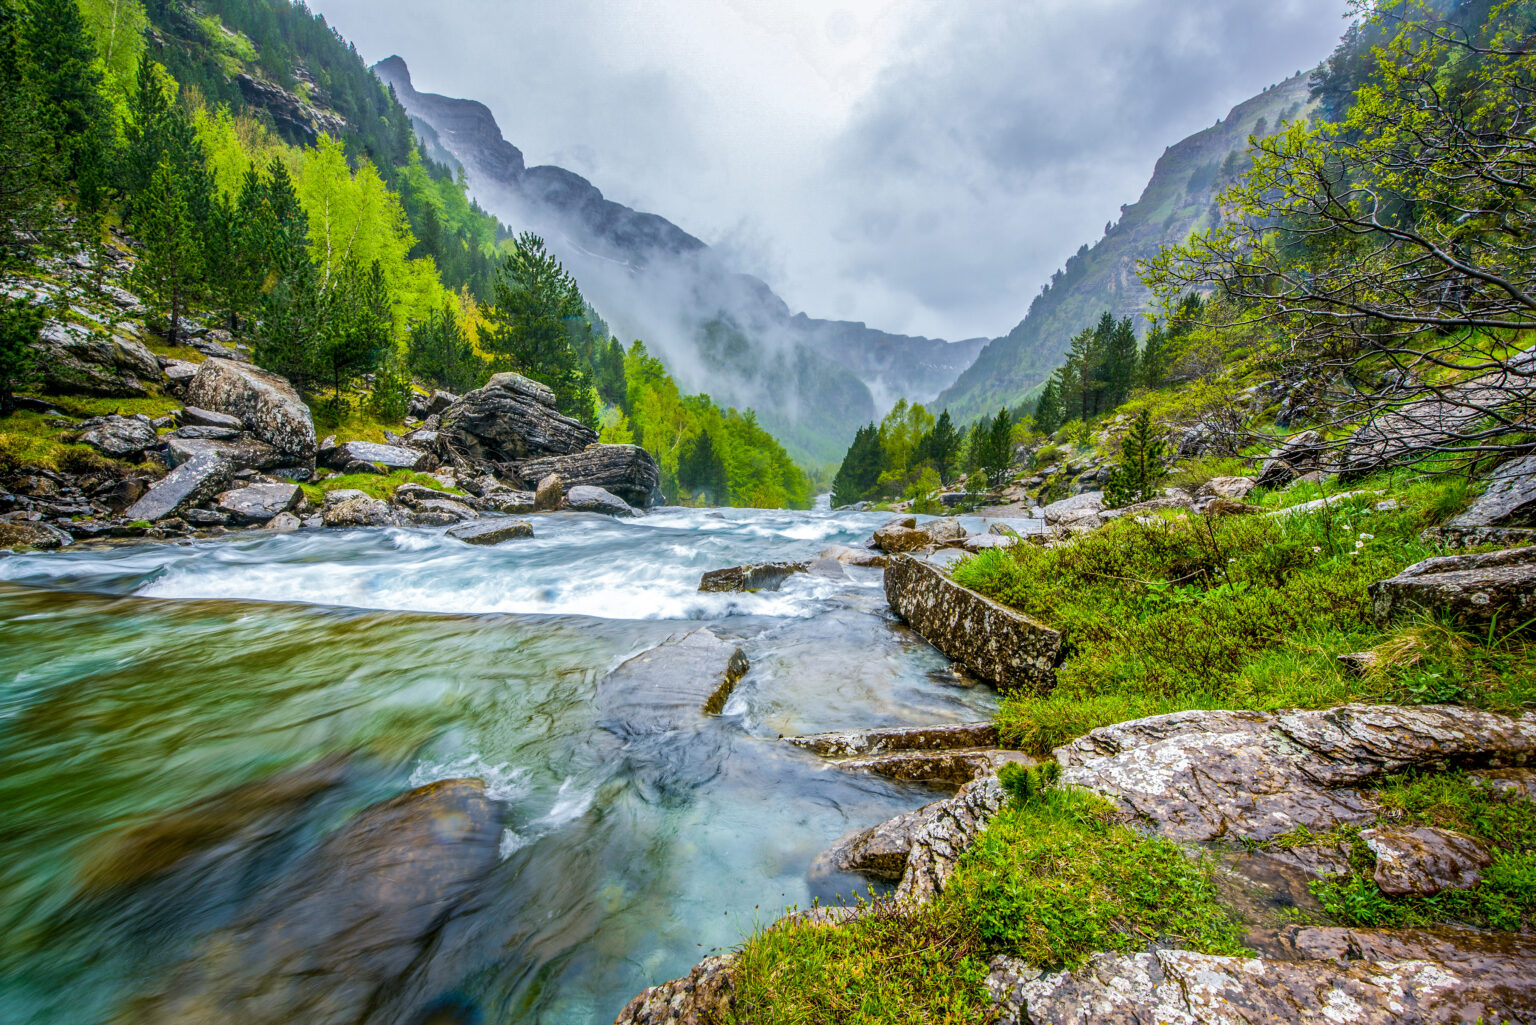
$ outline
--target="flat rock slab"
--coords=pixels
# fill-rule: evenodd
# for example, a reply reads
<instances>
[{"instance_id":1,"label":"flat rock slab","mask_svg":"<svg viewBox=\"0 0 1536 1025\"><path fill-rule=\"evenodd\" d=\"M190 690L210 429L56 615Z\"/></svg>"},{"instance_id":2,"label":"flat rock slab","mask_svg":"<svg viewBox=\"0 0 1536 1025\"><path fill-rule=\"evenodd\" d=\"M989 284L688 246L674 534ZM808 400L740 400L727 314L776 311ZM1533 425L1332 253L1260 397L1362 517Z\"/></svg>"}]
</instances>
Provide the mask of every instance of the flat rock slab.
<instances>
[{"instance_id":1,"label":"flat rock slab","mask_svg":"<svg viewBox=\"0 0 1536 1025\"><path fill-rule=\"evenodd\" d=\"M658 503L660 496L660 468L649 452L639 446L594 444L579 452L530 460L516 464L516 472L526 483L539 485L540 493L547 478L558 477L559 493L580 486L597 487L616 495L635 507L646 508ZM554 508L540 503L539 508Z\"/></svg>"},{"instance_id":2,"label":"flat rock slab","mask_svg":"<svg viewBox=\"0 0 1536 1025\"><path fill-rule=\"evenodd\" d=\"M732 567L706 572L701 579L699 590L703 592L743 592L765 590L776 591L792 576L808 572L811 566L809 562L773 562Z\"/></svg>"},{"instance_id":3,"label":"flat rock slab","mask_svg":"<svg viewBox=\"0 0 1536 1025\"><path fill-rule=\"evenodd\" d=\"M383 467L390 471L399 470L417 470L427 465L432 459L428 452L412 447L382 444L360 441L349 441L320 451L317 458L322 465L332 469L341 470L355 462L360 462Z\"/></svg>"},{"instance_id":4,"label":"flat rock slab","mask_svg":"<svg viewBox=\"0 0 1536 1025\"><path fill-rule=\"evenodd\" d=\"M1488 477L1486 490L1466 511L1449 521L1449 525L1455 527L1512 527L1521 528L1536 527L1536 453L1506 463L1495 469Z\"/></svg>"},{"instance_id":5,"label":"flat rock slab","mask_svg":"<svg viewBox=\"0 0 1536 1025\"><path fill-rule=\"evenodd\" d=\"M126 511L125 518L132 521L140 520L153 521L169 518L214 496L226 487L235 469L234 465L221 455L209 453L198 455L177 466L164 478L152 485L147 492Z\"/></svg>"},{"instance_id":6,"label":"flat rock slab","mask_svg":"<svg viewBox=\"0 0 1536 1025\"><path fill-rule=\"evenodd\" d=\"M179 419L184 426L197 426L228 429L238 431L244 430L244 422L238 417L190 405L181 409Z\"/></svg>"},{"instance_id":7,"label":"flat rock slab","mask_svg":"<svg viewBox=\"0 0 1536 1025\"><path fill-rule=\"evenodd\" d=\"M447 532L448 536L472 545L488 546L519 538L530 538L534 536L533 526L523 520L491 519L462 524L451 528Z\"/></svg>"},{"instance_id":8,"label":"flat rock slab","mask_svg":"<svg viewBox=\"0 0 1536 1025\"><path fill-rule=\"evenodd\" d=\"M996 727L989 721L936 726L896 727L866 730L835 731L787 738L789 743L829 758L844 758L900 751L939 751L971 748L994 747L998 743Z\"/></svg>"},{"instance_id":9,"label":"flat rock slab","mask_svg":"<svg viewBox=\"0 0 1536 1025\"><path fill-rule=\"evenodd\" d=\"M248 434L239 434L232 438L223 439L168 437L165 442L165 454L171 465L176 466L202 456L215 456L225 459L237 468L262 470L275 468L283 464L286 457L274 447Z\"/></svg>"},{"instance_id":10,"label":"flat rock slab","mask_svg":"<svg viewBox=\"0 0 1536 1025\"><path fill-rule=\"evenodd\" d=\"M1429 559L1409 567L1396 576L1369 586L1373 614L1380 625L1413 610L1426 610L1449 617L1456 625L1482 633L1492 628L1498 632L1513 631L1536 617L1536 546L1467 555L1453 555Z\"/></svg>"},{"instance_id":11,"label":"flat rock slab","mask_svg":"<svg viewBox=\"0 0 1536 1025\"><path fill-rule=\"evenodd\" d=\"M984 774L993 773L1002 765L1011 762L1035 764L1036 760L1020 752L993 748L929 751L896 751L845 759L835 763L840 769L867 772L902 782L921 783L938 786L961 786Z\"/></svg>"},{"instance_id":12,"label":"flat rock slab","mask_svg":"<svg viewBox=\"0 0 1536 1025\"><path fill-rule=\"evenodd\" d=\"M114 415L103 418L81 434L80 441L92 445L108 457L120 459L135 457L158 444L159 440L153 425L146 417L140 416L125 417Z\"/></svg>"},{"instance_id":13,"label":"flat rock slab","mask_svg":"<svg viewBox=\"0 0 1536 1025\"><path fill-rule=\"evenodd\" d=\"M1396 896L1431 896L1444 890L1473 888L1481 881L1483 872L1491 863L1490 851L1481 842L1461 834L1428 826L1412 827L1382 827L1362 830L1360 838L1377 857L1374 880L1382 892Z\"/></svg>"},{"instance_id":14,"label":"flat rock slab","mask_svg":"<svg viewBox=\"0 0 1536 1025\"><path fill-rule=\"evenodd\" d=\"M1267 713L1237 711L1196 711L1171 713L1100 728L1055 751L1065 784L1081 786L1107 796L1154 831L1179 842L1242 838L1266 841L1302 825L1315 832L1374 820L1375 812L1358 788L1384 774L1412 768L1451 764L1496 766L1519 765L1536 758L1536 712L1510 717L1457 706L1408 707L1348 705L1328 710Z\"/></svg>"},{"instance_id":15,"label":"flat rock slab","mask_svg":"<svg viewBox=\"0 0 1536 1025\"><path fill-rule=\"evenodd\" d=\"M1043 694L1053 689L1062 640L1059 632L1027 616L957 584L944 570L907 555L893 556L884 571L885 592L894 612L921 636L973 674L1003 690L1023 690Z\"/></svg>"},{"instance_id":16,"label":"flat rock slab","mask_svg":"<svg viewBox=\"0 0 1536 1025\"><path fill-rule=\"evenodd\" d=\"M697 723L702 716L720 714L736 684L750 667L738 645L720 638L707 629L699 629L669 640L624 662L600 684L598 698L604 724L616 732L630 734L666 732Z\"/></svg>"},{"instance_id":17,"label":"flat rock slab","mask_svg":"<svg viewBox=\"0 0 1536 1025\"><path fill-rule=\"evenodd\" d=\"M239 524L262 524L296 507L302 499L302 491L296 484L255 484L218 495L217 510L229 517L230 521Z\"/></svg>"}]
</instances>

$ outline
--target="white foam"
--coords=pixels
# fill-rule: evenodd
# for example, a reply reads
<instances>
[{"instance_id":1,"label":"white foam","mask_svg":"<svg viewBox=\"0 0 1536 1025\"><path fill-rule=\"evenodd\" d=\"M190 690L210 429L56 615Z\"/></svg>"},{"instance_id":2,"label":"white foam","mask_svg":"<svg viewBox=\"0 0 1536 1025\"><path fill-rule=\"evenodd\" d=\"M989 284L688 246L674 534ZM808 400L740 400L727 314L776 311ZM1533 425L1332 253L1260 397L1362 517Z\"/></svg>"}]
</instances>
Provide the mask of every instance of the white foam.
<instances>
[{"instance_id":1,"label":"white foam","mask_svg":"<svg viewBox=\"0 0 1536 1025\"><path fill-rule=\"evenodd\" d=\"M509 803L525 797L530 791L527 769L513 767L506 763L490 764L476 753L455 760L440 762L423 761L413 771L407 784L414 788L449 779L478 778L484 782L486 795L497 802Z\"/></svg>"}]
</instances>

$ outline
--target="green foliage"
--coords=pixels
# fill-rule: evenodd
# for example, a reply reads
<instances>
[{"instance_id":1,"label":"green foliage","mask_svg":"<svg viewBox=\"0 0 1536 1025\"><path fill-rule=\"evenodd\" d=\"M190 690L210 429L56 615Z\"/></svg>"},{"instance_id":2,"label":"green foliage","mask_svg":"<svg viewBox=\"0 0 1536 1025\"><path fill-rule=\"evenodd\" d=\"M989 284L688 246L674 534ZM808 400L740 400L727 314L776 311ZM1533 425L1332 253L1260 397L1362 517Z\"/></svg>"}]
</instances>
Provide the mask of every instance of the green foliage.
<instances>
[{"instance_id":1,"label":"green foliage","mask_svg":"<svg viewBox=\"0 0 1536 1025\"><path fill-rule=\"evenodd\" d=\"M144 248L133 276L166 324L166 336L175 341L189 303L196 299L203 280L203 258L202 239L193 212L192 190L195 186L182 169L163 157L139 201L138 228Z\"/></svg>"},{"instance_id":2,"label":"green foliage","mask_svg":"<svg viewBox=\"0 0 1536 1025\"><path fill-rule=\"evenodd\" d=\"M481 386L489 376L489 368L485 360L478 355L464 332L453 306L445 303L443 307L412 327L407 342L407 361L412 372L424 380L453 392L461 394Z\"/></svg>"},{"instance_id":3,"label":"green foliage","mask_svg":"<svg viewBox=\"0 0 1536 1025\"><path fill-rule=\"evenodd\" d=\"M859 429L834 479L832 500L834 507L851 505L863 500L870 493L880 479L883 454L878 430L873 423Z\"/></svg>"},{"instance_id":4,"label":"green foliage","mask_svg":"<svg viewBox=\"0 0 1536 1025\"><path fill-rule=\"evenodd\" d=\"M21 41L21 7L14 5L0 5L0 93L6 98L0 105L0 272L6 271L57 240L59 233L54 192L59 170L54 144L41 111L41 103Z\"/></svg>"},{"instance_id":5,"label":"green foliage","mask_svg":"<svg viewBox=\"0 0 1536 1025\"><path fill-rule=\"evenodd\" d=\"M1001 786L1010 799L1012 807L1021 808L1040 798L1059 781L1061 769L1059 762L1050 761L1032 766L1017 762L1009 762L998 768L997 775Z\"/></svg>"},{"instance_id":6,"label":"green foliage","mask_svg":"<svg viewBox=\"0 0 1536 1025\"><path fill-rule=\"evenodd\" d=\"M1011 417L1007 409L1001 409L991 421L982 425L982 431L972 434L972 461L975 467L984 473L990 486L996 488L1005 485L1012 469L1013 457Z\"/></svg>"},{"instance_id":7,"label":"green foliage","mask_svg":"<svg viewBox=\"0 0 1536 1025\"><path fill-rule=\"evenodd\" d=\"M375 371L368 401L368 411L372 417L383 423L398 424L404 420L409 410L413 390L410 376L396 363L388 362Z\"/></svg>"},{"instance_id":8,"label":"green foliage","mask_svg":"<svg viewBox=\"0 0 1536 1025\"><path fill-rule=\"evenodd\" d=\"M31 382L35 368L34 345L42 328L44 319L43 311L24 297L0 302L0 416L9 416L14 410L13 392Z\"/></svg>"},{"instance_id":9,"label":"green foliage","mask_svg":"<svg viewBox=\"0 0 1536 1025\"><path fill-rule=\"evenodd\" d=\"M720 504L729 498L729 477L724 461L715 448L709 430L704 427L693 441L687 444L679 460L677 474L677 483L704 504Z\"/></svg>"},{"instance_id":10,"label":"green foliage","mask_svg":"<svg viewBox=\"0 0 1536 1025\"><path fill-rule=\"evenodd\" d=\"M140 0L77 0L82 17L100 61L105 80L105 92L117 110L123 110L135 84L136 70L145 47L144 33L148 25L148 17Z\"/></svg>"},{"instance_id":11,"label":"green foliage","mask_svg":"<svg viewBox=\"0 0 1536 1025\"><path fill-rule=\"evenodd\" d=\"M57 143L60 162L70 180L76 181L83 206L94 207L105 183L105 158L110 153L111 134L110 113L104 97L101 67L75 0L27 0L21 4L20 38L28 59L28 74L39 101L37 113Z\"/></svg>"},{"instance_id":12,"label":"green foliage","mask_svg":"<svg viewBox=\"0 0 1536 1025\"><path fill-rule=\"evenodd\" d=\"M1169 455L1167 443L1153 427L1148 412L1144 409L1132 424L1121 444L1121 454L1119 464L1112 473L1104 489L1105 506L1116 508L1150 500L1158 495L1161 483L1168 475L1167 459Z\"/></svg>"}]
</instances>

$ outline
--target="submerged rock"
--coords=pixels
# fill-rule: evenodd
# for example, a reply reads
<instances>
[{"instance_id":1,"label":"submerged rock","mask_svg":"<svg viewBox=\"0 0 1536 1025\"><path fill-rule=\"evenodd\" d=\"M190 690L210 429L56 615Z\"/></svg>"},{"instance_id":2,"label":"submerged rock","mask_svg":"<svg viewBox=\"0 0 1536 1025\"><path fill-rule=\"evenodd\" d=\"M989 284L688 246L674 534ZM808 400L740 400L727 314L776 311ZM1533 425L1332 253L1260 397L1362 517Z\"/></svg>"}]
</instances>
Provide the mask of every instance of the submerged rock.
<instances>
[{"instance_id":1,"label":"submerged rock","mask_svg":"<svg viewBox=\"0 0 1536 1025\"><path fill-rule=\"evenodd\" d=\"M711 630L702 628L670 640L629 659L612 672L600 686L598 698L605 725L619 733L647 733L674 730L697 721L701 715L719 715L738 682L750 668L744 654L736 644L720 639Z\"/></svg>"},{"instance_id":2,"label":"submerged rock","mask_svg":"<svg viewBox=\"0 0 1536 1025\"><path fill-rule=\"evenodd\" d=\"M743 592L763 590L777 591L782 584L792 576L808 572L811 565L807 562L774 562L731 567L706 572L701 579L699 590L703 592Z\"/></svg>"},{"instance_id":3,"label":"submerged rock","mask_svg":"<svg viewBox=\"0 0 1536 1025\"><path fill-rule=\"evenodd\" d=\"M534 528L527 521L512 519L493 519L473 522L450 528L447 532L448 536L472 545L489 546L519 538L530 538L534 536Z\"/></svg>"},{"instance_id":4,"label":"submerged rock","mask_svg":"<svg viewBox=\"0 0 1536 1025\"><path fill-rule=\"evenodd\" d=\"M128 520L156 521L169 518L184 510L213 497L227 486L235 468L229 460L217 454L200 454L177 466L165 477L151 486L124 514Z\"/></svg>"},{"instance_id":5,"label":"submerged rock","mask_svg":"<svg viewBox=\"0 0 1536 1025\"><path fill-rule=\"evenodd\" d=\"M273 447L285 463L313 467L316 448L316 438L311 412L285 378L249 365L222 358L210 358L203 363L186 388L187 405L235 417L259 440Z\"/></svg>"},{"instance_id":6,"label":"submerged rock","mask_svg":"<svg viewBox=\"0 0 1536 1025\"><path fill-rule=\"evenodd\" d=\"M899 751L941 751L971 748L995 747L998 741L996 726L988 721L935 726L901 727L837 731L788 738L789 743L829 758L842 758L880 754Z\"/></svg>"},{"instance_id":7,"label":"submerged rock","mask_svg":"<svg viewBox=\"0 0 1536 1025\"><path fill-rule=\"evenodd\" d=\"M1414 609L1427 610L1449 618L1459 626L1483 633L1490 629L1510 632L1536 617L1536 547L1525 547L1478 554L1443 556L1416 563L1394 577L1372 584L1369 589L1373 613L1378 623L1384 624L1397 616Z\"/></svg>"},{"instance_id":8,"label":"submerged rock","mask_svg":"<svg viewBox=\"0 0 1536 1025\"><path fill-rule=\"evenodd\" d=\"M896 555L887 564L884 580L886 595L894 612L919 634L974 675L1004 690L1025 690L1045 694L1055 686L1054 670L1060 658L1062 639L1059 632L956 583L947 572L907 555Z\"/></svg>"},{"instance_id":9,"label":"submerged rock","mask_svg":"<svg viewBox=\"0 0 1536 1025\"><path fill-rule=\"evenodd\" d=\"M1481 842L1458 833L1427 826L1412 827L1382 827L1363 830L1359 837L1378 858L1373 879L1383 892L1395 896L1416 895L1427 897L1448 889L1470 889L1482 880L1482 873L1491 863L1490 852Z\"/></svg>"},{"instance_id":10,"label":"submerged rock","mask_svg":"<svg viewBox=\"0 0 1536 1025\"><path fill-rule=\"evenodd\" d=\"M567 494L577 487L586 486L605 490L640 508L646 508L656 504L660 483L660 470L651 454L639 446L593 444L579 452L535 459L517 464L516 471L526 483L539 482L539 487L552 476L558 477L561 490Z\"/></svg>"}]
</instances>

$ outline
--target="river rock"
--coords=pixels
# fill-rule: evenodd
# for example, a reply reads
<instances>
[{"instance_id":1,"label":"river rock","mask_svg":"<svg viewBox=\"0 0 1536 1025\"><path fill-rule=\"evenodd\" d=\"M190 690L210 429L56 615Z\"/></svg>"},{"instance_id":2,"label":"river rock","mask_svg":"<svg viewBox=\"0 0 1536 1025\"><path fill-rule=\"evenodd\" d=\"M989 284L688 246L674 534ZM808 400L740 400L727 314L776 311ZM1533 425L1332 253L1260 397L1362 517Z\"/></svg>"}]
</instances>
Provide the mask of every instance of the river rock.
<instances>
[{"instance_id":1,"label":"river rock","mask_svg":"<svg viewBox=\"0 0 1536 1025\"><path fill-rule=\"evenodd\" d=\"M238 920L202 944L197 955L174 974L163 990L136 1004L126 1020L145 1025L202 1025L217 1021L255 1025L426 1020L427 1007L401 1006L403 983L458 914L466 912L479 882L497 865L502 816L478 779L457 779L430 784L365 810L253 903Z\"/></svg>"},{"instance_id":2,"label":"river rock","mask_svg":"<svg viewBox=\"0 0 1536 1025\"><path fill-rule=\"evenodd\" d=\"M525 521L513 519L494 519L468 523L451 528L446 534L468 544L485 546L496 545L508 540L534 537L534 528Z\"/></svg>"},{"instance_id":3,"label":"river rock","mask_svg":"<svg viewBox=\"0 0 1536 1025\"><path fill-rule=\"evenodd\" d=\"M599 686L598 699L604 725L615 732L629 734L666 732L697 722L701 715L719 715L739 680L750 669L746 657L735 643L723 640L708 629L701 628L669 640L622 663Z\"/></svg>"},{"instance_id":4,"label":"river rock","mask_svg":"<svg viewBox=\"0 0 1536 1025\"><path fill-rule=\"evenodd\" d=\"M152 482L148 477L132 476L107 482L91 494L93 501L100 503L113 513L123 512L145 494Z\"/></svg>"},{"instance_id":5,"label":"river rock","mask_svg":"<svg viewBox=\"0 0 1536 1025\"><path fill-rule=\"evenodd\" d=\"M73 539L68 533L44 523L21 520L0 520L0 549L28 548L42 550L56 550L72 543Z\"/></svg>"},{"instance_id":6,"label":"river rock","mask_svg":"<svg viewBox=\"0 0 1536 1025\"><path fill-rule=\"evenodd\" d=\"M805 562L772 562L774 563L751 564L709 571L703 575L698 589L702 592L743 592L765 590L776 591L792 576L809 572L811 563Z\"/></svg>"},{"instance_id":7,"label":"river rock","mask_svg":"<svg viewBox=\"0 0 1536 1025\"><path fill-rule=\"evenodd\" d=\"M123 335L108 336L95 333L81 326L50 321L43 326L38 339L38 368L44 393L81 393L117 397L137 397L147 394L146 385L158 383L163 379L158 361L140 341Z\"/></svg>"},{"instance_id":8,"label":"river rock","mask_svg":"<svg viewBox=\"0 0 1536 1025\"><path fill-rule=\"evenodd\" d=\"M235 417L259 440L273 447L284 465L314 466L316 439L311 413L286 379L250 365L219 358L210 358L203 363L186 388L186 405Z\"/></svg>"},{"instance_id":9,"label":"river rock","mask_svg":"<svg viewBox=\"0 0 1536 1025\"><path fill-rule=\"evenodd\" d=\"M238 417L189 405L180 410L179 418L182 425L229 429L235 431L244 430L244 422Z\"/></svg>"},{"instance_id":10,"label":"river rock","mask_svg":"<svg viewBox=\"0 0 1536 1025\"><path fill-rule=\"evenodd\" d=\"M1053 689L1062 640L1059 632L956 583L944 570L907 555L893 555L883 575L886 594L894 612L925 639L976 676L1004 690L1025 690L1041 694Z\"/></svg>"},{"instance_id":11,"label":"river rock","mask_svg":"<svg viewBox=\"0 0 1536 1025\"><path fill-rule=\"evenodd\" d=\"M1496 469L1487 479L1485 492L1464 512L1450 520L1448 525L1454 527L1506 527L1525 528L1536 527L1536 453L1507 462Z\"/></svg>"},{"instance_id":12,"label":"river rock","mask_svg":"<svg viewBox=\"0 0 1536 1025\"><path fill-rule=\"evenodd\" d=\"M478 519L480 514L468 505L449 496L443 495L437 497L417 500L412 507L413 519L420 524L443 526Z\"/></svg>"},{"instance_id":13,"label":"river rock","mask_svg":"<svg viewBox=\"0 0 1536 1025\"><path fill-rule=\"evenodd\" d=\"M292 532L301 529L304 525L302 520L295 514L291 512L285 512L277 515L265 524L265 529L276 532Z\"/></svg>"},{"instance_id":14,"label":"river rock","mask_svg":"<svg viewBox=\"0 0 1536 1025\"><path fill-rule=\"evenodd\" d=\"M924 532L897 524L884 526L874 532L874 542L877 547L889 554L894 554L918 551L932 545L932 539Z\"/></svg>"},{"instance_id":15,"label":"river rock","mask_svg":"<svg viewBox=\"0 0 1536 1025\"><path fill-rule=\"evenodd\" d=\"M554 393L546 386L514 373L494 374L486 385L455 400L440 416L439 441L449 459L506 462L579 452L598 440L597 432L556 411Z\"/></svg>"},{"instance_id":16,"label":"river rock","mask_svg":"<svg viewBox=\"0 0 1536 1025\"><path fill-rule=\"evenodd\" d=\"M1376 813L1359 788L1386 773L1447 764L1519 765L1536 758L1536 712L1510 717L1458 706L1371 706L1355 704L1327 710L1268 713L1245 711L1187 711L1151 717L1099 728L1055 751L1064 782L1104 794L1155 832L1180 842L1241 838L1266 841L1303 825L1313 832L1372 822Z\"/></svg>"},{"instance_id":17,"label":"river rock","mask_svg":"<svg viewBox=\"0 0 1536 1025\"><path fill-rule=\"evenodd\" d=\"M913 832L906 866L895 894L896 900L926 902L943 890L959 860L1006 802L1007 798L995 774L980 777L964 785L954 797L936 803L929 818Z\"/></svg>"},{"instance_id":18,"label":"river rock","mask_svg":"<svg viewBox=\"0 0 1536 1025\"><path fill-rule=\"evenodd\" d=\"M915 835L932 822L946 802L940 801L895 817L870 828L849 833L815 859L807 872L811 879L824 878L838 873L863 875L893 881L899 880L904 875Z\"/></svg>"},{"instance_id":19,"label":"river rock","mask_svg":"<svg viewBox=\"0 0 1536 1025\"><path fill-rule=\"evenodd\" d=\"M398 524L395 514L388 502L368 497L363 492L343 489L328 493L321 515L323 524L328 527L371 527L392 526ZM348 496L341 499L335 496Z\"/></svg>"},{"instance_id":20,"label":"river rock","mask_svg":"<svg viewBox=\"0 0 1536 1025\"><path fill-rule=\"evenodd\" d=\"M975 553L994 548L1010 548L1018 544L1021 539L1018 535L989 533L969 537L964 540L962 547L966 552Z\"/></svg>"},{"instance_id":21,"label":"river rock","mask_svg":"<svg viewBox=\"0 0 1536 1025\"><path fill-rule=\"evenodd\" d=\"M1413 609L1427 610L1449 618L1462 627L1482 634L1491 629L1501 632L1512 631L1536 617L1536 547L1525 547L1477 554L1442 556L1414 564L1394 577L1372 584L1368 589L1375 618L1380 625Z\"/></svg>"},{"instance_id":22,"label":"river rock","mask_svg":"<svg viewBox=\"0 0 1536 1025\"><path fill-rule=\"evenodd\" d=\"M1378 887L1385 893L1396 896L1414 895L1431 896L1444 890L1472 888L1482 880L1482 873L1491 863L1490 852L1481 842L1461 834L1429 826L1412 827L1384 827L1361 830L1360 838L1377 857L1374 879Z\"/></svg>"},{"instance_id":23,"label":"river rock","mask_svg":"<svg viewBox=\"0 0 1536 1025\"><path fill-rule=\"evenodd\" d=\"M1308 430L1293 436L1271 451L1260 465L1255 482L1258 487L1274 488L1286 485L1304 474L1321 469L1321 463L1325 450L1323 437L1318 431Z\"/></svg>"},{"instance_id":24,"label":"river rock","mask_svg":"<svg viewBox=\"0 0 1536 1025\"><path fill-rule=\"evenodd\" d=\"M557 475L567 493L577 486L591 486L609 491L637 508L647 508L657 503L660 492L660 470L653 457L645 449L631 445L604 445L594 444L577 453L561 456L540 458L518 463L516 472L527 482L542 481L552 475Z\"/></svg>"},{"instance_id":25,"label":"river rock","mask_svg":"<svg viewBox=\"0 0 1536 1025\"><path fill-rule=\"evenodd\" d=\"M471 499L472 504L482 512L505 514L522 514L534 511L535 493L527 491L514 489L499 484L483 490L481 494Z\"/></svg>"},{"instance_id":26,"label":"river rock","mask_svg":"<svg viewBox=\"0 0 1536 1025\"><path fill-rule=\"evenodd\" d=\"M165 477L151 486L147 492L124 513L129 521L141 520L154 521L171 518L184 509L195 506L217 494L227 486L235 468L229 460L217 454L207 453L198 455L178 465Z\"/></svg>"},{"instance_id":27,"label":"river rock","mask_svg":"<svg viewBox=\"0 0 1536 1025\"><path fill-rule=\"evenodd\" d=\"M884 568L888 560L886 555L867 549L860 549L839 545L822 550L817 560L832 559L845 566L873 568Z\"/></svg>"},{"instance_id":28,"label":"river rock","mask_svg":"<svg viewBox=\"0 0 1536 1025\"><path fill-rule=\"evenodd\" d=\"M247 434L240 434L229 440L218 440L202 438L166 437L164 454L171 465L176 466L201 456L217 456L229 461L236 469L272 469L283 464L286 457L274 447Z\"/></svg>"},{"instance_id":29,"label":"river rock","mask_svg":"<svg viewBox=\"0 0 1536 1025\"><path fill-rule=\"evenodd\" d=\"M562 477L557 473L546 474L539 482L535 492L533 505L534 511L552 511L558 509L565 496L565 487Z\"/></svg>"},{"instance_id":30,"label":"river rock","mask_svg":"<svg viewBox=\"0 0 1536 1025\"><path fill-rule=\"evenodd\" d=\"M330 448L320 450L316 457L317 463L331 469L342 470L354 463L359 462L382 467L387 471L404 470L415 471L427 465L432 458L429 453L416 448L359 441L349 441Z\"/></svg>"},{"instance_id":31,"label":"river rock","mask_svg":"<svg viewBox=\"0 0 1536 1025\"><path fill-rule=\"evenodd\" d=\"M920 783L938 787L959 787L985 774L994 773L1003 765L1012 762L1035 764L1036 760L1018 751L988 748L955 750L900 750L845 759L836 763L840 769L865 772L906 783Z\"/></svg>"},{"instance_id":32,"label":"river rock","mask_svg":"<svg viewBox=\"0 0 1536 1025\"><path fill-rule=\"evenodd\" d=\"M731 1020L736 1003L736 984L733 976L734 958L728 955L707 957L697 965L688 976L646 989L630 1001L618 1015L614 1025L720 1025Z\"/></svg>"},{"instance_id":33,"label":"river rock","mask_svg":"<svg viewBox=\"0 0 1536 1025\"><path fill-rule=\"evenodd\" d=\"M227 516L230 522L240 525L264 524L281 514L290 512L302 502L303 494L299 486L289 483L268 483L251 485L219 494L217 501L217 511Z\"/></svg>"},{"instance_id":34,"label":"river rock","mask_svg":"<svg viewBox=\"0 0 1536 1025\"><path fill-rule=\"evenodd\" d=\"M789 743L828 758L846 758L900 751L943 751L969 748L994 747L999 743L996 728L990 721L932 726L902 727L835 731L787 738Z\"/></svg>"},{"instance_id":35,"label":"river rock","mask_svg":"<svg viewBox=\"0 0 1536 1025\"><path fill-rule=\"evenodd\" d=\"M959 544L965 540L968 534L957 518L944 518L923 523L917 529L931 539L931 543L940 546L949 546Z\"/></svg>"},{"instance_id":36,"label":"river rock","mask_svg":"<svg viewBox=\"0 0 1536 1025\"><path fill-rule=\"evenodd\" d=\"M120 459L132 459L158 444L159 440L151 421L145 416L125 416L112 415L93 422L80 436L80 441L92 445L108 457Z\"/></svg>"},{"instance_id":37,"label":"river rock","mask_svg":"<svg viewBox=\"0 0 1536 1025\"><path fill-rule=\"evenodd\" d=\"M621 498L599 487L579 485L568 490L563 503L563 508L572 511L597 513L617 517L633 517L641 515Z\"/></svg>"}]
</instances>

